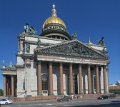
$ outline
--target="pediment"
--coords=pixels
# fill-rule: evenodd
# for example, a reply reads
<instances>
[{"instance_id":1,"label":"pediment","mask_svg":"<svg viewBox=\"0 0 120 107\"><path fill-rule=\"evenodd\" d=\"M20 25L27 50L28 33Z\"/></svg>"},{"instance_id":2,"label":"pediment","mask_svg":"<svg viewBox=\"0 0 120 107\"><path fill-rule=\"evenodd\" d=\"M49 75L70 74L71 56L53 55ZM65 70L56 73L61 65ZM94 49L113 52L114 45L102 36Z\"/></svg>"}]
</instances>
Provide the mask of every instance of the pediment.
<instances>
[{"instance_id":1,"label":"pediment","mask_svg":"<svg viewBox=\"0 0 120 107\"><path fill-rule=\"evenodd\" d=\"M52 46L46 47L41 49L37 49L36 52L41 55L41 54L44 55L53 55L57 56L72 57L84 58L99 59L105 59L103 60L107 59L107 56L89 47L81 42L77 40L73 40L71 41L70 41L63 43Z\"/></svg>"}]
</instances>

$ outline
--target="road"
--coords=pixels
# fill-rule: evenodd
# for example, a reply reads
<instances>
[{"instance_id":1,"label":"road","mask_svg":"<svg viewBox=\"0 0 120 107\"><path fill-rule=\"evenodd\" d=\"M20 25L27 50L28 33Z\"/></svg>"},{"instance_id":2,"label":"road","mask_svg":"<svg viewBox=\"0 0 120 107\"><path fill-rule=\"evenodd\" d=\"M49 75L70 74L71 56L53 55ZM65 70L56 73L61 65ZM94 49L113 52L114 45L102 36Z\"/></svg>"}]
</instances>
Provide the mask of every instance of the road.
<instances>
[{"instance_id":1,"label":"road","mask_svg":"<svg viewBox=\"0 0 120 107\"><path fill-rule=\"evenodd\" d=\"M42 102L44 101L38 102L24 103L19 103L7 105L3 105L0 107L120 107L120 99L109 99L107 100L79 100L68 102L62 102L50 101Z\"/></svg>"}]
</instances>

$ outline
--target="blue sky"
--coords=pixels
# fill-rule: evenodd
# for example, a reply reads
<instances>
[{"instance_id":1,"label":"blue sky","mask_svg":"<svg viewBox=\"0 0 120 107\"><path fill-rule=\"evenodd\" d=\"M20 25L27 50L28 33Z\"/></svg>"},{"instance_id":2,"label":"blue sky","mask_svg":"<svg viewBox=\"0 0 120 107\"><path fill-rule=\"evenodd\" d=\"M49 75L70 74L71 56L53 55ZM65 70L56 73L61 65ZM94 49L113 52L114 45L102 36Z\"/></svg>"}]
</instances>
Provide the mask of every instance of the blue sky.
<instances>
[{"instance_id":1,"label":"blue sky","mask_svg":"<svg viewBox=\"0 0 120 107\"><path fill-rule=\"evenodd\" d=\"M23 31L23 26L27 23L31 24L36 30L38 35L39 34L40 34L42 26L46 18L48 18L51 14L52 4L56 4L57 14L64 21L67 27L67 29L70 34L77 33L78 37L79 40L83 42L88 42L89 37L90 37L92 42L97 43L103 35L105 39L105 42L109 51L108 55L109 55L110 59L109 72L109 81L110 83L114 83L115 81L120 80L120 71L119 69L120 65L119 60L120 62L120 0L0 0L0 66L2 66L2 61L5 60L6 65L9 65L11 60L15 65L16 63L16 57L18 45L17 40L18 35ZM0 88L3 88L3 80L2 75L0 70Z\"/></svg>"}]
</instances>

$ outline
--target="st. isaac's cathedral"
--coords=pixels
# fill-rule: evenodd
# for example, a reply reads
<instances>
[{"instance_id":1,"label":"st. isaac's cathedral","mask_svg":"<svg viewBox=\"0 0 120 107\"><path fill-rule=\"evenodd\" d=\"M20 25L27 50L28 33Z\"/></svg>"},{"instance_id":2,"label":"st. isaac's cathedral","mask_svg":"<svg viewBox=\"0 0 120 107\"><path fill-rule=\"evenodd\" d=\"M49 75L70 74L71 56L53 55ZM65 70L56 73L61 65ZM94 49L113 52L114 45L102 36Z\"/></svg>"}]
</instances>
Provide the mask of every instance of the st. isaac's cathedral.
<instances>
[{"instance_id":1,"label":"st. isaac's cathedral","mask_svg":"<svg viewBox=\"0 0 120 107\"><path fill-rule=\"evenodd\" d=\"M98 43L94 45L89 39L89 43L84 43L77 39L77 35L75 34L71 36L67 31L67 28L63 20L58 17L55 5L53 5L51 17L47 18L43 24L41 34L37 36L35 29L28 24L24 25L24 30L18 37L18 44L17 61L16 65L7 66L3 65L2 70L3 77L4 81L4 96L14 96L18 97L35 96L49 96L53 95L56 96L60 95L89 94L104 94L108 93L108 70L109 58L107 55L107 51L104 40L103 36Z\"/></svg>"}]
</instances>

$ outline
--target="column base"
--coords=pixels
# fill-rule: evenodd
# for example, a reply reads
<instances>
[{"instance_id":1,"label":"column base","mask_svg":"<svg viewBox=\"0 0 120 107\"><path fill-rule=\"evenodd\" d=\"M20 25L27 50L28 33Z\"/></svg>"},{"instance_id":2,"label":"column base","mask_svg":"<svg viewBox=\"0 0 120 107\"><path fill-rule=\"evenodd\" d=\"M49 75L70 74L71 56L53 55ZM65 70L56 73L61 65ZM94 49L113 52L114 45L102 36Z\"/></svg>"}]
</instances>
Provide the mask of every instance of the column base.
<instances>
[{"instance_id":1,"label":"column base","mask_svg":"<svg viewBox=\"0 0 120 107\"><path fill-rule=\"evenodd\" d=\"M83 95L83 93L78 93L78 95Z\"/></svg>"},{"instance_id":2,"label":"column base","mask_svg":"<svg viewBox=\"0 0 120 107\"><path fill-rule=\"evenodd\" d=\"M104 94L109 94L106 92L104 92Z\"/></svg>"},{"instance_id":3,"label":"column base","mask_svg":"<svg viewBox=\"0 0 120 107\"><path fill-rule=\"evenodd\" d=\"M82 99L83 99L84 95L83 94L79 94L79 98Z\"/></svg>"},{"instance_id":4,"label":"column base","mask_svg":"<svg viewBox=\"0 0 120 107\"><path fill-rule=\"evenodd\" d=\"M48 96L56 96L53 94L48 94Z\"/></svg>"},{"instance_id":5,"label":"column base","mask_svg":"<svg viewBox=\"0 0 120 107\"><path fill-rule=\"evenodd\" d=\"M74 93L69 93L69 95L74 95Z\"/></svg>"},{"instance_id":6,"label":"column base","mask_svg":"<svg viewBox=\"0 0 120 107\"><path fill-rule=\"evenodd\" d=\"M64 93L60 93L57 95L64 95Z\"/></svg>"},{"instance_id":7,"label":"column base","mask_svg":"<svg viewBox=\"0 0 120 107\"><path fill-rule=\"evenodd\" d=\"M38 93L38 96L43 96L43 94L42 93Z\"/></svg>"}]
</instances>

